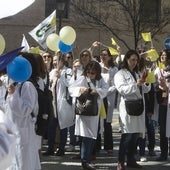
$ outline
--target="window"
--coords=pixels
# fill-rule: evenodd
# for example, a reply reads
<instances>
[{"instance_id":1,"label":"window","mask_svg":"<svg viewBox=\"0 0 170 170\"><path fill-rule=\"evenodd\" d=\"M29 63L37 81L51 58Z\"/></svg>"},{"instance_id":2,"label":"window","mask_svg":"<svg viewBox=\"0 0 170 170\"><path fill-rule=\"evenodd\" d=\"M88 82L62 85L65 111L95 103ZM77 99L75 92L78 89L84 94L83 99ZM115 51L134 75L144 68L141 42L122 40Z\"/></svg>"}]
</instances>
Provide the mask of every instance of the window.
<instances>
[{"instance_id":1,"label":"window","mask_svg":"<svg viewBox=\"0 0 170 170\"><path fill-rule=\"evenodd\" d=\"M55 10L56 10L56 14L59 15L60 11L57 10L57 7L58 3L65 3L64 10L62 14L62 18L68 18L69 6L69 4L70 0L45 0L45 17L47 17Z\"/></svg>"},{"instance_id":2,"label":"window","mask_svg":"<svg viewBox=\"0 0 170 170\"><path fill-rule=\"evenodd\" d=\"M140 0L140 17L142 22L147 23L158 23L160 19L161 11L161 0Z\"/></svg>"}]
</instances>

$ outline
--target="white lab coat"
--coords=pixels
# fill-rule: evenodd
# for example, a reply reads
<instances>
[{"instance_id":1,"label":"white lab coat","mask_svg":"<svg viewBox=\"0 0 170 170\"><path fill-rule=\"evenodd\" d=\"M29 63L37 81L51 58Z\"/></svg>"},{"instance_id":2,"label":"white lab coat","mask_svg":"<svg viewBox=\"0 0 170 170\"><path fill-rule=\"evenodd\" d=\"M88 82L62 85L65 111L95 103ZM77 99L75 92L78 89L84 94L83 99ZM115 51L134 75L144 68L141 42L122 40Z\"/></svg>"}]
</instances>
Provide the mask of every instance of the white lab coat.
<instances>
[{"instance_id":1,"label":"white lab coat","mask_svg":"<svg viewBox=\"0 0 170 170\"><path fill-rule=\"evenodd\" d=\"M122 128L122 133L142 133L144 138L145 132L145 113L143 110L143 114L139 116L131 116L127 114L125 106L125 100L129 99L135 99L144 98L143 94L149 92L150 89L150 85L148 85L144 84L142 87L142 95L141 97L140 91L137 85L135 80L130 72L126 69L120 69L116 74L114 78L115 85L117 89L121 96L119 107L119 110ZM138 76L136 73L136 77L138 78Z\"/></svg>"},{"instance_id":2,"label":"white lab coat","mask_svg":"<svg viewBox=\"0 0 170 170\"><path fill-rule=\"evenodd\" d=\"M76 81L69 86L69 91L71 96L74 97L79 97L80 95L80 87L84 86L85 87L89 87L87 83L88 82L90 83L90 87L93 89L97 89L96 90L99 95L98 100L98 109L100 112L100 108L102 100L107 95L108 87L107 83L102 78L98 81L96 81L96 86L93 85L91 81L83 76L80 76ZM98 128L99 114L96 116L90 116L76 115L75 128L75 135L84 137L88 137L91 138L96 139L97 137Z\"/></svg>"},{"instance_id":3,"label":"white lab coat","mask_svg":"<svg viewBox=\"0 0 170 170\"><path fill-rule=\"evenodd\" d=\"M67 100L66 99L66 87L68 87L68 83L70 78L71 78L72 74L72 70L66 67L64 67L61 73L61 75L57 82L56 90L57 100L57 108L58 118L60 129L63 129L72 126L75 122L75 115L72 108L72 105L68 104Z\"/></svg>"},{"instance_id":4,"label":"white lab coat","mask_svg":"<svg viewBox=\"0 0 170 170\"><path fill-rule=\"evenodd\" d=\"M170 120L170 89L169 82L167 85L169 89L168 98L167 108L167 112L166 123L165 121L166 125L166 137L170 137L170 122L169 124ZM158 79L158 80L162 77L163 79L163 75L165 78L168 74L169 76L169 70L168 72L163 70L164 69L161 69L157 68L157 73L156 71Z\"/></svg>"},{"instance_id":5,"label":"white lab coat","mask_svg":"<svg viewBox=\"0 0 170 170\"><path fill-rule=\"evenodd\" d=\"M31 82L27 81L22 85L22 88L20 83L16 85L15 90L16 91L12 94L7 96L6 105L6 113L11 119L14 123L16 126L18 132L17 136L16 153L16 164L14 169L17 170L36 170L41 169L38 150L39 149L37 145L37 137L38 137L35 132L35 120L31 117L31 113L32 111L36 117L38 113L38 95L36 90L34 86Z\"/></svg>"},{"instance_id":6,"label":"white lab coat","mask_svg":"<svg viewBox=\"0 0 170 170\"><path fill-rule=\"evenodd\" d=\"M0 107L0 168L3 170L12 166L12 163L15 157L15 153L16 137L16 128L12 121L10 121L1 109Z\"/></svg>"}]
</instances>

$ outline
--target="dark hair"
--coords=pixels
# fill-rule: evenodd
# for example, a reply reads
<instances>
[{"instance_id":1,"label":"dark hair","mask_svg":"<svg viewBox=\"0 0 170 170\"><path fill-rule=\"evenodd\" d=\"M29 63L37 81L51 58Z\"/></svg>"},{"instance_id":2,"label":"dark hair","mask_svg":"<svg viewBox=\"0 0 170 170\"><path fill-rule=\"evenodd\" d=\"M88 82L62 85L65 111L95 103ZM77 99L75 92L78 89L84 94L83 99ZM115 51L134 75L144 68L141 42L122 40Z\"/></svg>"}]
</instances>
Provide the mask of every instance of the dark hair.
<instances>
[{"instance_id":1,"label":"dark hair","mask_svg":"<svg viewBox=\"0 0 170 170\"><path fill-rule=\"evenodd\" d=\"M65 54L61 54L63 55L59 56L58 61L62 61L64 66L68 67L68 63L65 59Z\"/></svg>"},{"instance_id":2,"label":"dark hair","mask_svg":"<svg viewBox=\"0 0 170 170\"><path fill-rule=\"evenodd\" d=\"M33 54L36 60L37 64L37 72L38 76L42 78L43 80L46 76L47 72L46 71L46 67L42 57L40 54Z\"/></svg>"},{"instance_id":3,"label":"dark hair","mask_svg":"<svg viewBox=\"0 0 170 170\"><path fill-rule=\"evenodd\" d=\"M132 55L136 55L139 61L139 57L140 59L138 52L135 50L129 49L131 50L127 51L127 53L126 53L122 63L121 66L121 68L125 68L129 70L129 66L127 61ZM138 65L136 65L136 66L133 70L137 72L138 70Z\"/></svg>"},{"instance_id":4,"label":"dark hair","mask_svg":"<svg viewBox=\"0 0 170 170\"><path fill-rule=\"evenodd\" d=\"M170 49L164 49L162 52L162 53L165 52L167 56L166 63L165 61L165 66L170 66Z\"/></svg>"},{"instance_id":5,"label":"dark hair","mask_svg":"<svg viewBox=\"0 0 170 170\"><path fill-rule=\"evenodd\" d=\"M102 78L101 73L101 68L100 64L96 61L90 61L85 68L83 74L85 76L87 76L87 72L90 70L94 70L96 73L96 77L95 78L96 80L100 80Z\"/></svg>"},{"instance_id":6,"label":"dark hair","mask_svg":"<svg viewBox=\"0 0 170 170\"><path fill-rule=\"evenodd\" d=\"M29 61L32 67L32 73L30 78L32 82L33 81L35 84L37 82L38 78L37 63L36 58L35 60L34 54L25 52L24 52L20 54L22 56Z\"/></svg>"},{"instance_id":7,"label":"dark hair","mask_svg":"<svg viewBox=\"0 0 170 170\"><path fill-rule=\"evenodd\" d=\"M110 60L108 62L108 66L110 67L114 67L115 65L113 60L113 56L111 54L109 49L107 48L102 50L101 49L101 53L104 51L108 52L107 53L110 58Z\"/></svg>"}]
</instances>

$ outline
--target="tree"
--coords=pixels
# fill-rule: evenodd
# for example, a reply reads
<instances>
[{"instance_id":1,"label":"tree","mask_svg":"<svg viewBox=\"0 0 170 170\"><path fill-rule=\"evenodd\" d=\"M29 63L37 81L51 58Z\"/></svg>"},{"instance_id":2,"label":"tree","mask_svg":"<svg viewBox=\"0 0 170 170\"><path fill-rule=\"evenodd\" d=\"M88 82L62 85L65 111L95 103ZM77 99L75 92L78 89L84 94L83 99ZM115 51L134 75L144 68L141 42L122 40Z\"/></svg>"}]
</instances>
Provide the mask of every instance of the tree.
<instances>
[{"instance_id":1,"label":"tree","mask_svg":"<svg viewBox=\"0 0 170 170\"><path fill-rule=\"evenodd\" d=\"M169 10L170 4L168 1L164 0L165 1L157 0L153 1L143 0L83 0L85 1L79 0L71 0L71 3L74 15L76 15L76 22L78 21L83 24L88 23L88 25L92 27L97 26L102 28L108 30L115 39L123 44L128 49L133 48L129 46L128 40L133 38L134 46L135 50L137 48L141 39L141 32L151 32L152 38L156 35L165 31L164 28L169 24L169 20L167 19L168 15L164 15L161 11L165 11L165 7ZM157 15L153 15L153 12L157 12ZM155 20L151 20L155 18Z\"/></svg>"}]
</instances>

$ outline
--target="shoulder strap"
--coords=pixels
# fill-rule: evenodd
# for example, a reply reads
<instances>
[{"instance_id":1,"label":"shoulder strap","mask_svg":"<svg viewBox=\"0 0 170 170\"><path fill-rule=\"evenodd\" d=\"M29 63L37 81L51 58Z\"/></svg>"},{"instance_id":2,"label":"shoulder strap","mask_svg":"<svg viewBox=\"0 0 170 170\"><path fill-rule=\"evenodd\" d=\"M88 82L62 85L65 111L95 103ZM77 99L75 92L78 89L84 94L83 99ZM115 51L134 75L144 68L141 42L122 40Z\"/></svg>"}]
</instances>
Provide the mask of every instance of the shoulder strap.
<instances>
[{"instance_id":1,"label":"shoulder strap","mask_svg":"<svg viewBox=\"0 0 170 170\"><path fill-rule=\"evenodd\" d=\"M8 94L8 90L7 89L4 97L6 101ZM15 87L18 83L19 82L14 82L13 84ZM8 83L9 85L9 82Z\"/></svg>"},{"instance_id":2,"label":"shoulder strap","mask_svg":"<svg viewBox=\"0 0 170 170\"><path fill-rule=\"evenodd\" d=\"M91 82L87 82L87 83L89 87L90 88L91 88L90 83Z\"/></svg>"}]
</instances>

